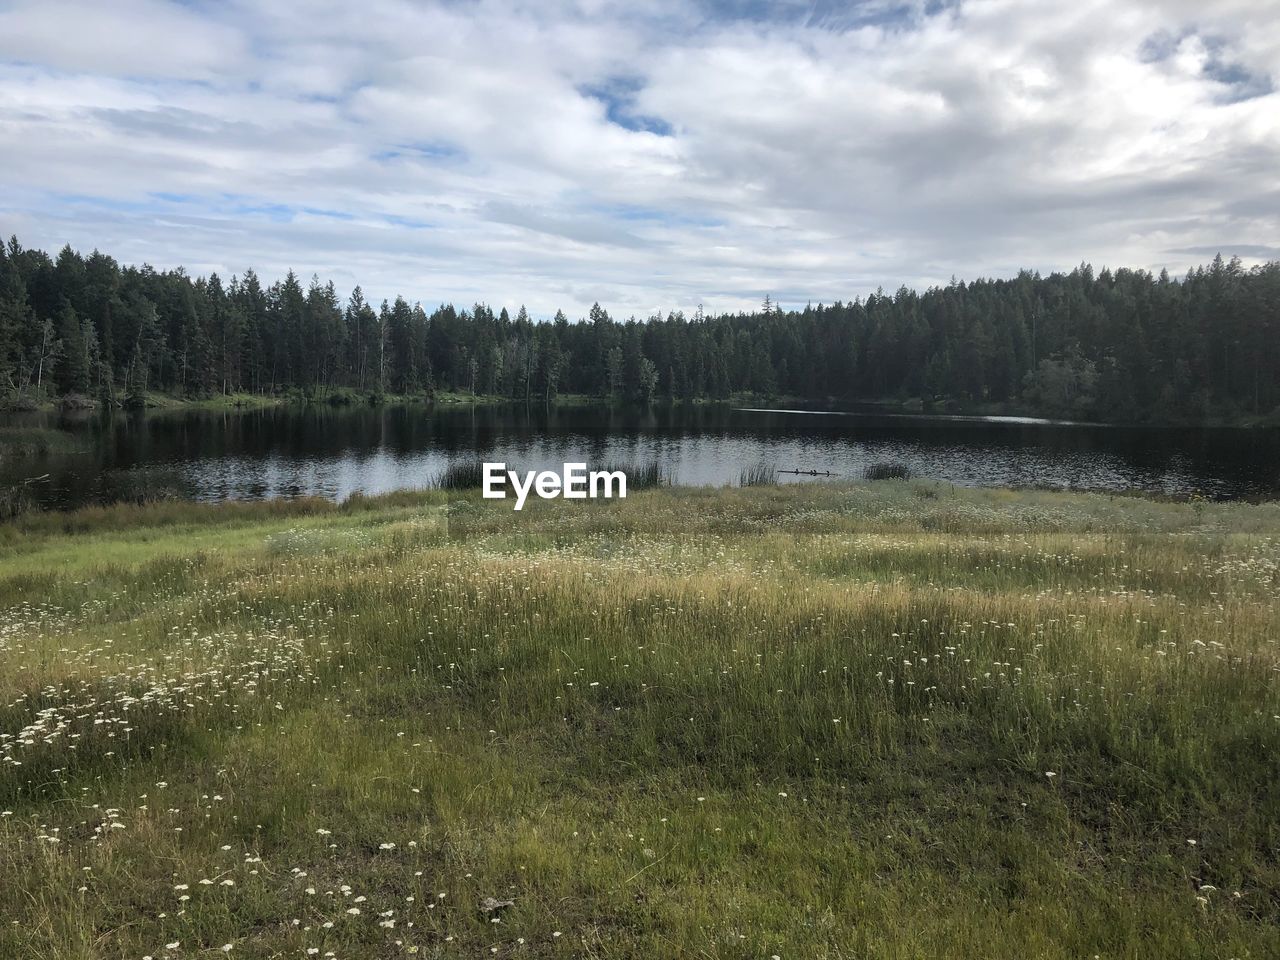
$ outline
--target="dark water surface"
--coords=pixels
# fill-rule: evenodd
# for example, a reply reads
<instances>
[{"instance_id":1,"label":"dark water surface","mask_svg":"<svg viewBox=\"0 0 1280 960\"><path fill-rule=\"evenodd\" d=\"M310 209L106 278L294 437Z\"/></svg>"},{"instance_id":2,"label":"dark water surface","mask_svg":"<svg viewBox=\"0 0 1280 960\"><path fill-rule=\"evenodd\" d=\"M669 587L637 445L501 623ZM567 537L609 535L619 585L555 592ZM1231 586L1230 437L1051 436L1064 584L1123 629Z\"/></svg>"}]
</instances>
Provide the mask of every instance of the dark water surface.
<instances>
[{"instance_id":1,"label":"dark water surface","mask_svg":"<svg viewBox=\"0 0 1280 960\"><path fill-rule=\"evenodd\" d=\"M355 492L375 493L427 485L451 460L503 460L513 469L558 468L563 461L584 461L592 467L657 462L677 484L737 484L741 470L759 462L778 468L826 471L857 478L869 463L900 460L919 475L966 485L1038 485L1205 495L1216 498L1269 496L1280 491L1280 430L1110 427L1006 418L967 418L741 409L717 405L658 407L644 411L592 406L541 407L460 405L333 408L313 405L240 412L175 412L12 416L0 419L0 427L49 427L70 431L76 439L72 450L19 460L7 455L0 463L0 484L41 477L27 486L38 501L55 507L105 500L122 489L155 484L181 488L184 494L207 500L286 497L312 494L341 499Z\"/></svg>"}]
</instances>

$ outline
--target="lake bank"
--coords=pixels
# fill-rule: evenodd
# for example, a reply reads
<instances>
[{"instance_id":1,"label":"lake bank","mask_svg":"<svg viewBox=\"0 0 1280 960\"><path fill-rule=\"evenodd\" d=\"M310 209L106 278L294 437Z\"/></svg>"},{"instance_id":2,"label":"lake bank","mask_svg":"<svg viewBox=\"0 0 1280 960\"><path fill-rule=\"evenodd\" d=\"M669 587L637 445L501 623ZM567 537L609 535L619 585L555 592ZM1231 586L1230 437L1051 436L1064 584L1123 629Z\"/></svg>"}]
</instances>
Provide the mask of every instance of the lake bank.
<instances>
[{"instance_id":1,"label":"lake bank","mask_svg":"<svg viewBox=\"0 0 1280 960\"><path fill-rule=\"evenodd\" d=\"M228 411L265 409L284 406L306 407L311 405L338 406L365 405L375 407L410 404L473 404L484 405L525 403L506 397L455 391L437 391L431 394L374 393L338 387L308 396L295 391L279 394L242 392L195 397L152 391L137 397L108 401L80 396L0 404L0 415L60 412L126 412L132 410L161 411ZM566 394L554 397L550 403L568 405L601 402L598 398ZM531 402L542 402L535 397Z\"/></svg>"},{"instance_id":2,"label":"lake bank","mask_svg":"<svg viewBox=\"0 0 1280 960\"><path fill-rule=\"evenodd\" d=\"M413 394L377 393L342 387L320 390L308 395L295 390L284 393L242 392L195 397L153 391L127 402L122 398L111 402L81 396L47 399L36 402L0 402L0 416L7 414L60 411L73 412L134 409L207 411L260 409L284 406L307 407L313 405L376 407L407 404L549 406L614 406L630 410L646 406L612 401L609 397L562 393L548 399L533 396L528 399L455 390ZM1280 411L1207 416L1198 418L1170 417L1138 419L1080 418L1041 409L1024 403L975 401L946 398L894 397L849 399L735 392L725 397L657 398L650 406L707 404L769 409L797 408L806 410L857 413L877 412L888 415L919 415L1086 423L1130 427L1259 429L1280 429Z\"/></svg>"}]
</instances>

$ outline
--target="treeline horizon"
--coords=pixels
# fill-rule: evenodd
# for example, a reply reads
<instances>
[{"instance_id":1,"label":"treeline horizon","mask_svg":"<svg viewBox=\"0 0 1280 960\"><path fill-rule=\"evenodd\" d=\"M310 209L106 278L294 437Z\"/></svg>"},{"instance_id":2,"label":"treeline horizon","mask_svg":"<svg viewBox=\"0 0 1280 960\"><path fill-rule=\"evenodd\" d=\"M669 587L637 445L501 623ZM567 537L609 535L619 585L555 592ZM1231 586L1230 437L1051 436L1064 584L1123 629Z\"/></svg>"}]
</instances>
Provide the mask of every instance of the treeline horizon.
<instances>
[{"instance_id":1,"label":"treeline horizon","mask_svg":"<svg viewBox=\"0 0 1280 960\"><path fill-rule=\"evenodd\" d=\"M1245 269L1238 258L1216 258L1177 279L1143 270L1078 267L1067 273L1020 272L1015 278L956 281L919 292L908 289L782 311L767 298L757 311L705 316L701 310L618 320L596 303L585 318L533 321L522 306L514 317L483 304L426 309L401 297L371 305L358 286L343 301L333 284L314 276L306 288L293 271L266 286L253 269L228 279L124 265L96 250L86 257L66 246L55 256L22 247L16 237L0 247L0 401L16 407L80 396L111 404L139 404L150 391L195 398L241 393L337 400L455 392L545 402L565 393L638 403L754 396L823 401L895 400L1117 421L1209 421L1273 415L1280 409L1280 261Z\"/></svg>"}]
</instances>

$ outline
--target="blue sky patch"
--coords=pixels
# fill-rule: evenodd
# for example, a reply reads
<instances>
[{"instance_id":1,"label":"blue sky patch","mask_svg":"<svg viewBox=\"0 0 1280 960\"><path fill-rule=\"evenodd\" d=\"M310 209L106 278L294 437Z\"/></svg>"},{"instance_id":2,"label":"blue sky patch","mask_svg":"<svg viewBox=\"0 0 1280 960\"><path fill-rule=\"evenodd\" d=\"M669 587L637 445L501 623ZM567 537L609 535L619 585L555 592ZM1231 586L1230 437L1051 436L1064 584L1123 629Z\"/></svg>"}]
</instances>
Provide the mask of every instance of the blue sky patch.
<instances>
[{"instance_id":1,"label":"blue sky patch","mask_svg":"<svg viewBox=\"0 0 1280 960\"><path fill-rule=\"evenodd\" d=\"M643 87L643 83L637 79L629 77L613 77L602 83L580 87L579 92L584 96L604 104L606 120L627 130L652 133L661 136L671 136L674 131L670 123L661 118L637 113L635 109L635 97Z\"/></svg>"}]
</instances>

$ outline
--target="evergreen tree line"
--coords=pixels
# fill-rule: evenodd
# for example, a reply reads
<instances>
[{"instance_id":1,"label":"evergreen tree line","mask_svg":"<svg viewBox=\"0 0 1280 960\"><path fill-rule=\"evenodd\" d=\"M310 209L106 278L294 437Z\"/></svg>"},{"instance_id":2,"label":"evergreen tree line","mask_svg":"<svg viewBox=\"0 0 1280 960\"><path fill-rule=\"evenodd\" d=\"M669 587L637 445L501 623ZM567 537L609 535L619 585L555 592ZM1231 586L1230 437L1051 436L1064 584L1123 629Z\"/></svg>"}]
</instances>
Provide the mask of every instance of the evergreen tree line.
<instances>
[{"instance_id":1,"label":"evergreen tree line","mask_svg":"<svg viewBox=\"0 0 1280 960\"><path fill-rule=\"evenodd\" d=\"M293 272L267 286L252 269L229 279L124 265L96 250L86 257L65 246L55 259L12 240L0 247L0 394L10 405L79 396L115 403L138 403L150 391L197 397L244 392L334 399L454 391L542 402L566 392L638 403L750 394L827 402L897 398L1126 421L1225 418L1273 414L1280 406L1280 262L1245 269L1238 259L1218 258L1178 279L1139 270L1094 271L1089 265L1046 276L1024 271L1013 279L954 282L920 292L907 289L798 310L780 310L768 299L754 312L712 316L697 312L619 321L598 304L578 323L559 312L547 323L485 306L424 308L401 297L374 306L357 287L346 299L316 277L305 286Z\"/></svg>"}]
</instances>

